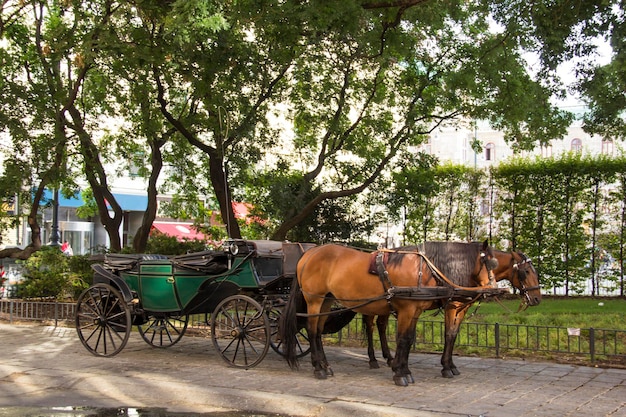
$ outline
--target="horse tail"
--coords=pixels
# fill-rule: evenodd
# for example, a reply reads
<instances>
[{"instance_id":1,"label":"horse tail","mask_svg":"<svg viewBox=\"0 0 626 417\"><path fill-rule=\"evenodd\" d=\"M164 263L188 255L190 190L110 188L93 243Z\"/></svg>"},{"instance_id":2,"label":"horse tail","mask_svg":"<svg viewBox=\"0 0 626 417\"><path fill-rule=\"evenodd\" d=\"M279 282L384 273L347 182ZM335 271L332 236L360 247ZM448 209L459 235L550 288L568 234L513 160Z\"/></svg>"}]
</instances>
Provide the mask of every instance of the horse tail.
<instances>
[{"instance_id":1,"label":"horse tail","mask_svg":"<svg viewBox=\"0 0 626 417\"><path fill-rule=\"evenodd\" d=\"M299 331L299 326L297 314L299 305L304 305L305 300L300 288L297 277L294 277L289 298L282 311L279 321L279 335L282 345L283 351L283 355L292 369L297 369L299 365L296 351L297 343L297 335Z\"/></svg>"}]
</instances>

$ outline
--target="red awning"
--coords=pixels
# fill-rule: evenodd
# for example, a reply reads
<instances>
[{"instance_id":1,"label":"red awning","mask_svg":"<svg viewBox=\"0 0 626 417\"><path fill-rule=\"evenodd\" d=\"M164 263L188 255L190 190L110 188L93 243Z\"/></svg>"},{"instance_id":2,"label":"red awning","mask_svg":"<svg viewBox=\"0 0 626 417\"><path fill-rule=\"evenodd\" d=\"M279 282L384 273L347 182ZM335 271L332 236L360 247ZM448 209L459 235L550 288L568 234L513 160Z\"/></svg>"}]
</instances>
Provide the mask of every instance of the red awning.
<instances>
[{"instance_id":1,"label":"red awning","mask_svg":"<svg viewBox=\"0 0 626 417\"><path fill-rule=\"evenodd\" d=\"M164 234L175 237L181 241L185 239L191 240L195 239L200 240L207 240L207 237L202 233L197 231L193 228L193 224L189 223L184 223L172 222L168 223L162 222L153 222L152 228Z\"/></svg>"}]
</instances>

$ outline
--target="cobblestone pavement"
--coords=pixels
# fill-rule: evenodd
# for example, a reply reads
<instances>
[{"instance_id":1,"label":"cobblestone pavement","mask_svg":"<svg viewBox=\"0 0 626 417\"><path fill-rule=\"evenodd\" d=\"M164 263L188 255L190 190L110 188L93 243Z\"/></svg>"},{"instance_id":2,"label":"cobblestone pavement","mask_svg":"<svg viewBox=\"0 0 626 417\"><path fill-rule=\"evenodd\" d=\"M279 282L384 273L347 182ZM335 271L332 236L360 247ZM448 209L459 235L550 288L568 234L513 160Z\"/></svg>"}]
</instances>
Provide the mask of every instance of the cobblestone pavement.
<instances>
[{"instance_id":1,"label":"cobblestone pavement","mask_svg":"<svg viewBox=\"0 0 626 417\"><path fill-rule=\"evenodd\" d=\"M82 346L74 329L0 323L0 408L16 406L31 407L71 406L84 407L159 407L174 412L202 413L235 410L257 411L292 416L328 416L369 415L397 417L462 416L516 417L529 416L626 416L626 370L598 368L530 361L459 357L454 359L462 374L452 379L441 378L439 355L411 354L410 363L416 382L407 388L393 385L390 368L369 370L365 349L330 347L326 351L336 376L322 381L314 379L308 358L302 361L300 370L292 371L280 356L271 351L260 365L250 370L231 368L215 352L210 339L186 337L170 349L155 349L146 344L137 333L133 333L126 348L116 357L99 358L92 355Z\"/></svg>"}]
</instances>

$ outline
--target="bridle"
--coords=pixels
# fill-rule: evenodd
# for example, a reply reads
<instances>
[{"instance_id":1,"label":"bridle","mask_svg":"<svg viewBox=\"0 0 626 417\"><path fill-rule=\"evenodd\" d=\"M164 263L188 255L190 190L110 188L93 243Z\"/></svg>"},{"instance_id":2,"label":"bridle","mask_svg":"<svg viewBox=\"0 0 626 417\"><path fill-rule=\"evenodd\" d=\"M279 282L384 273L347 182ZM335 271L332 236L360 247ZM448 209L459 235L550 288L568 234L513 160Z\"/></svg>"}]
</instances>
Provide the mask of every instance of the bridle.
<instances>
[{"instance_id":1,"label":"bridle","mask_svg":"<svg viewBox=\"0 0 626 417\"><path fill-rule=\"evenodd\" d=\"M523 254L519 252L514 252L522 258L522 261L516 262L514 257L512 257L512 265L510 282L513 282L513 275L517 274L518 281L521 287L519 289L520 293L524 298L527 305L530 301L530 297L528 293L530 291L541 289L541 286L539 285L527 287L526 285L527 275L526 277L527 268L522 269L521 267L528 264L530 268L534 269L532 265L531 259L527 257Z\"/></svg>"}]
</instances>

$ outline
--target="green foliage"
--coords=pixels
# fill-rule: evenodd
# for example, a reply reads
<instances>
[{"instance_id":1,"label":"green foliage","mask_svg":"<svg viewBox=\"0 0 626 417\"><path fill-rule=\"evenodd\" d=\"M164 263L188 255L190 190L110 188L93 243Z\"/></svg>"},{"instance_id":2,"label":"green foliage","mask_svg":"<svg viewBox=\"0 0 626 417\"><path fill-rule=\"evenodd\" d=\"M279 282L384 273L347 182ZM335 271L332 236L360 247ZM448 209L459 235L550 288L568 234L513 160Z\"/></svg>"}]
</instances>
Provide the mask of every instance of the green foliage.
<instances>
[{"instance_id":1,"label":"green foliage","mask_svg":"<svg viewBox=\"0 0 626 417\"><path fill-rule=\"evenodd\" d=\"M486 195L486 178L453 169L420 175L419 168L402 179L393 173L407 147L418 145L439 125L452 125L472 118L490 121L518 149L530 149L562 135L573 116L556 108L553 99L566 91L554 68L565 59L577 56L587 64L577 73L588 81L578 84L593 104L586 128L624 138L624 4L613 0L538 1L531 7L520 1L457 2L416 2L405 7L365 7L362 1L295 2L270 0L222 2L194 0L122 2L114 6L98 0L63 2L39 0L19 3L19 14L10 7L2 10L0 58L0 123L12 137L0 190L2 201L19 192L20 202L31 204L30 191L39 185L64 188L80 178L89 180L114 250L120 249L117 232L123 215L107 192L114 176L133 166L142 177L151 177L151 193L164 164L173 167L164 190L176 196L169 209L178 216L206 224L207 208L197 202L214 197L252 201L269 220L246 231L252 236L270 235L279 239L333 239L366 235L373 219L348 227L364 216L353 206L364 189L371 193L381 179L391 179L413 197L387 201L394 217L407 211L407 238L418 240L437 238L480 239L487 231L479 225L477 199ZM502 221L511 227L498 230L515 247L530 247L548 277L576 285L581 259L588 257L581 220L601 225L597 218L589 219L576 203L585 204L589 177L577 176L567 185L568 174L531 168L521 179L498 175L497 181L515 186L503 193L512 206L502 205ZM592 69L595 35L606 36L616 51L609 66ZM542 64L531 72L524 57L526 51L539 52ZM102 120L122 120L120 130L102 131ZM250 174L261 166L270 174L259 182ZM120 171L110 175L102 166L113 161ZM80 215L91 216L96 206L86 204ZM105 199L116 214L109 220ZM146 215L149 220L157 210L152 204ZM287 145L280 140L288 135L291 140ZM561 230L559 218L567 223Z\"/></svg>"},{"instance_id":2,"label":"green foliage","mask_svg":"<svg viewBox=\"0 0 626 417\"><path fill-rule=\"evenodd\" d=\"M92 283L92 273L89 262L86 256L66 256L56 247L44 246L24 262L23 274L25 279L19 286L19 297L34 298L76 299L79 294Z\"/></svg>"},{"instance_id":3,"label":"green foliage","mask_svg":"<svg viewBox=\"0 0 626 417\"><path fill-rule=\"evenodd\" d=\"M405 164L400 171L393 175L393 187L386 205L397 217L401 212L405 218L405 233L407 242L420 242L428 240L479 240L488 236L488 231L480 223L481 216L479 203L487 196L487 179L484 171L465 166L448 163L438 164L430 157L423 155L419 158L415 158L412 164Z\"/></svg>"},{"instance_id":4,"label":"green foliage","mask_svg":"<svg viewBox=\"0 0 626 417\"><path fill-rule=\"evenodd\" d=\"M625 225L614 222L615 216L602 207L614 207L614 213L623 211L623 184L615 183L616 176L624 170L624 157L607 158L606 156L584 157L579 153L567 153L557 157L529 159L513 159L491 170L500 198L494 207L495 219L500 223L501 243L511 247L521 249L532 258L546 288L563 287L568 294L582 292L589 278L594 282L594 292L599 289L595 277L602 263L599 258L604 251L614 259L620 259L619 246L600 236L613 233L623 236ZM605 195L604 189L613 189L613 195ZM600 242L606 243L607 247L599 247Z\"/></svg>"},{"instance_id":5,"label":"green foliage","mask_svg":"<svg viewBox=\"0 0 626 417\"><path fill-rule=\"evenodd\" d=\"M79 218L87 219L92 218L97 215L98 211L95 199L94 200L92 189L88 188L81 191L81 197L84 204L76 209L76 213Z\"/></svg>"}]
</instances>

